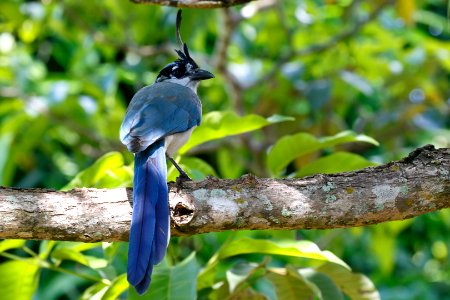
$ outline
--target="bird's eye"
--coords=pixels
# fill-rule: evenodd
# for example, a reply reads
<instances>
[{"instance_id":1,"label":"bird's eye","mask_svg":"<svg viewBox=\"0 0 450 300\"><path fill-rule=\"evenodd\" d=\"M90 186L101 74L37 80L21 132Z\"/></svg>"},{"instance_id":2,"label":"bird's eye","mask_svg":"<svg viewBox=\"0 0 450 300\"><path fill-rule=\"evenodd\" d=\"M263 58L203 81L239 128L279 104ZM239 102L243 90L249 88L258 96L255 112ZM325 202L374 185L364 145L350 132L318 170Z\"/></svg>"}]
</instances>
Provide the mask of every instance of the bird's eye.
<instances>
[{"instance_id":1,"label":"bird's eye","mask_svg":"<svg viewBox=\"0 0 450 300\"><path fill-rule=\"evenodd\" d=\"M176 77L177 78L181 78L184 74L185 76L185 67L182 65L177 65L172 68L172 75Z\"/></svg>"}]
</instances>

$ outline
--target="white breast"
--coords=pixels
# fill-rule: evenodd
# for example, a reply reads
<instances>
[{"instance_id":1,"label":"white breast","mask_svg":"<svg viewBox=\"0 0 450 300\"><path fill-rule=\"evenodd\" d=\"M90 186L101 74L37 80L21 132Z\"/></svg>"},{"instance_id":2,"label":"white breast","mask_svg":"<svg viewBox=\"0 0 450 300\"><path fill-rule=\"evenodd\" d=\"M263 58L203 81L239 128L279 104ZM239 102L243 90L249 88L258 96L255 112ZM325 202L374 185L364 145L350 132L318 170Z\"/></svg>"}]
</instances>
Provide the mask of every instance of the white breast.
<instances>
[{"instance_id":1,"label":"white breast","mask_svg":"<svg viewBox=\"0 0 450 300\"><path fill-rule=\"evenodd\" d=\"M180 133L178 133L165 137L165 150L167 154L171 157L187 142L191 135L193 130L196 126L195 126L184 132Z\"/></svg>"}]
</instances>

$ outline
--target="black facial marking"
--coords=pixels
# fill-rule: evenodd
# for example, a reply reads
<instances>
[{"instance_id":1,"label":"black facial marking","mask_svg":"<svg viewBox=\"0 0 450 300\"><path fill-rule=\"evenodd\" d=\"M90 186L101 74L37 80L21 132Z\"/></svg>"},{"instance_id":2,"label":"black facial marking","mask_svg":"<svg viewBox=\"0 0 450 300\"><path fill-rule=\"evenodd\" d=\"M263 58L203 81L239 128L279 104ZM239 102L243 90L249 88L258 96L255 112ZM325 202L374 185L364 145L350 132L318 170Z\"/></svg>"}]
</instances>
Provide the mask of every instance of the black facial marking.
<instances>
[{"instance_id":1,"label":"black facial marking","mask_svg":"<svg viewBox=\"0 0 450 300\"><path fill-rule=\"evenodd\" d=\"M158 82L166 79L177 78L179 79L189 75L188 72L186 63L181 61L176 61L172 63L171 63L166 66L160 71L156 80Z\"/></svg>"},{"instance_id":2,"label":"black facial marking","mask_svg":"<svg viewBox=\"0 0 450 300\"><path fill-rule=\"evenodd\" d=\"M172 71L173 76L177 77L175 78L180 78L186 75L186 68L184 64L175 64L177 65L173 66L171 71Z\"/></svg>"}]
</instances>

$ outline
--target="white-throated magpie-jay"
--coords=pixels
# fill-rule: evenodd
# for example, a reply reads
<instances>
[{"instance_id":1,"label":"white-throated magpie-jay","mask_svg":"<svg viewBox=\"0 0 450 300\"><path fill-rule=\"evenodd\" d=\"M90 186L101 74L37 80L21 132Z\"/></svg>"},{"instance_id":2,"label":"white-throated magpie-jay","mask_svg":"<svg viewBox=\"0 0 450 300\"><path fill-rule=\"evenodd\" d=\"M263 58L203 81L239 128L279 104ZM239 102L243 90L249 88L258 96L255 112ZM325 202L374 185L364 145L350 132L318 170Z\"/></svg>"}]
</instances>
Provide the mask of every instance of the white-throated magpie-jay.
<instances>
[{"instance_id":1,"label":"white-throated magpie-jay","mask_svg":"<svg viewBox=\"0 0 450 300\"><path fill-rule=\"evenodd\" d=\"M168 202L166 155L177 168L182 177L189 178L176 164L172 158L175 153L189 138L194 128L200 124L201 118L201 103L197 93L197 88L200 81L215 77L210 72L200 69L196 63L190 56L187 45L182 42L179 30L181 21L181 10L178 10L176 27L178 41L181 47L177 52L179 59L163 68L152 85L142 88L135 94L130 103L120 129L120 139L127 147L129 151L135 153L133 203L133 210L129 241L128 262L127 274L129 283L134 286L139 294L145 293L149 286L154 265L160 262L165 255L170 236L170 220Z\"/></svg>"}]
</instances>

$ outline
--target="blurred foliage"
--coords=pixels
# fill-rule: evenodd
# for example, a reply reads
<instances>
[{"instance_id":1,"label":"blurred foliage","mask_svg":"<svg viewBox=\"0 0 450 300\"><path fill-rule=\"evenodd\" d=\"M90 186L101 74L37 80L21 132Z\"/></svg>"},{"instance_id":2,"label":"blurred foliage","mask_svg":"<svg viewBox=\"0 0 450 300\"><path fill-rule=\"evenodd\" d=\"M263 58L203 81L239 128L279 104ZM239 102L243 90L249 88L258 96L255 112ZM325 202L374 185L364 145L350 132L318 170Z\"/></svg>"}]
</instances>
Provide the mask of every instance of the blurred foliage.
<instances>
[{"instance_id":1,"label":"blurred foliage","mask_svg":"<svg viewBox=\"0 0 450 300\"><path fill-rule=\"evenodd\" d=\"M429 143L441 148L450 146L450 37L447 2L434 0L402 0L390 5L380 1L259 1L226 11L186 10L183 16L182 34L198 64L216 74L216 79L202 83L199 90L205 114L203 121L177 159L196 180L211 174L225 178L236 178L248 172L261 176L301 176L352 170L400 158L416 147ZM102 187L131 186L133 157L118 141L118 131L128 103L138 88L152 83L160 68L174 59L176 10L172 8L135 5L126 0L82 1L43 1L2 0L0 6L0 185L68 189L79 186ZM449 249L450 212L446 210L410 220L360 228L299 231L224 232L172 239L165 261L156 267L151 288L145 298L222 299L376 299L379 291L383 299L443 299L450 294L450 274ZM0 242L0 299L115 299L136 296L125 281L127 243L104 243L86 244L70 242L5 240ZM169 180L178 174L170 165Z\"/></svg>"}]
</instances>

